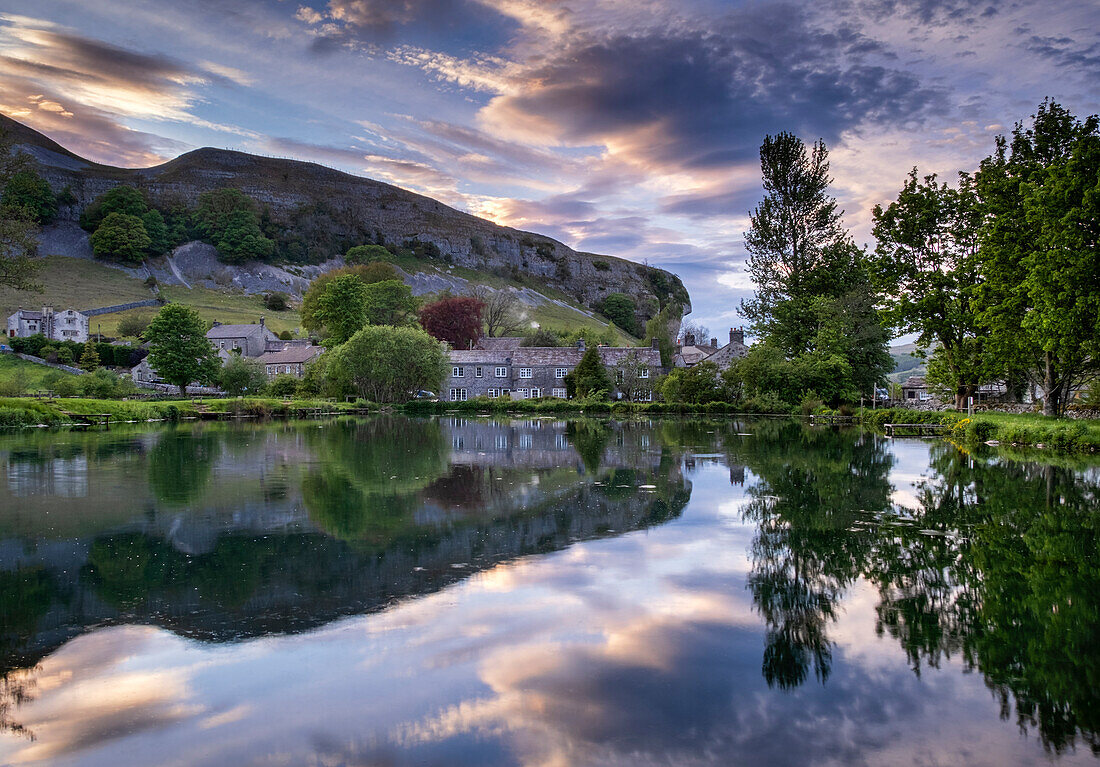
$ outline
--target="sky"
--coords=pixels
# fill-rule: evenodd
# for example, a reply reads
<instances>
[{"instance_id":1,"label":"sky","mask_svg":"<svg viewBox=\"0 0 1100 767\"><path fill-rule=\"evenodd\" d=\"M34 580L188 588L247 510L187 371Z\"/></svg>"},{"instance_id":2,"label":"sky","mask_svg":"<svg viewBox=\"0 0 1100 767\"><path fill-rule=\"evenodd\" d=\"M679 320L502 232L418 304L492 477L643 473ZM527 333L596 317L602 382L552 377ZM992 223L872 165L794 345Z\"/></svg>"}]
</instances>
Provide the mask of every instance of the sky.
<instances>
[{"instance_id":1,"label":"sky","mask_svg":"<svg viewBox=\"0 0 1100 767\"><path fill-rule=\"evenodd\" d=\"M763 136L789 130L808 142L824 139L830 154L833 189L857 244L871 244L872 207L895 198L910 168L951 180L992 152L995 138L1028 118L1048 96L1082 117L1100 111L1100 3L1095 0L819 0L803 3L766 0L207 0L6 0L0 8L0 109L89 159L133 168L153 165L203 145L312 161L403 186L495 222L552 236L577 249L619 256L679 273L693 298L692 318L723 338L727 327L742 325L738 302L752 293L743 240L751 211L762 197L758 153Z\"/></svg>"}]
</instances>

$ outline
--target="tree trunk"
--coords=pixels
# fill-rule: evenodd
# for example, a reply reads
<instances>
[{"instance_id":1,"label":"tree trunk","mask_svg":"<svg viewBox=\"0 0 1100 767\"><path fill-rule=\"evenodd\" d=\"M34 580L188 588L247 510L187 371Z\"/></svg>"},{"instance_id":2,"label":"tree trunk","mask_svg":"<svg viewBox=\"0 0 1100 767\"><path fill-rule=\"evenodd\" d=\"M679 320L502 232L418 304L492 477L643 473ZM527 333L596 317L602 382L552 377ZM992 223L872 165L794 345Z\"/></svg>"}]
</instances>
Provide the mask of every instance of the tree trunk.
<instances>
[{"instance_id":1,"label":"tree trunk","mask_svg":"<svg viewBox=\"0 0 1100 767\"><path fill-rule=\"evenodd\" d=\"M1044 355L1044 368L1043 389L1044 395L1043 414L1050 416L1061 416L1063 408L1063 385L1056 382L1054 372L1052 355L1047 351Z\"/></svg>"}]
</instances>

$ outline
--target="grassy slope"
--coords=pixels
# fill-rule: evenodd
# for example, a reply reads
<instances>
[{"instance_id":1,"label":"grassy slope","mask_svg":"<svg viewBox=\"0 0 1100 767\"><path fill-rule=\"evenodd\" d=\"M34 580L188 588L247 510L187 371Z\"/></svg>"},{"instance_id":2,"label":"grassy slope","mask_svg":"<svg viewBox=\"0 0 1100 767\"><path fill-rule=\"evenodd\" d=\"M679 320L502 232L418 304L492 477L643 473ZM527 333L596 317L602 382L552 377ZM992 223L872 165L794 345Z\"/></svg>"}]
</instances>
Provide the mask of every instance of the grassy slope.
<instances>
[{"instance_id":1,"label":"grassy slope","mask_svg":"<svg viewBox=\"0 0 1100 767\"><path fill-rule=\"evenodd\" d=\"M76 378L77 376L42 365L29 362L8 354L1 354L0 359L0 382L9 381L20 375L25 383L25 389L32 392L44 388L42 381L48 375L53 374Z\"/></svg>"},{"instance_id":2,"label":"grassy slope","mask_svg":"<svg viewBox=\"0 0 1100 767\"><path fill-rule=\"evenodd\" d=\"M51 256L43 259L40 281L46 288L42 294L0 289L0 316L7 317L20 307L31 308L51 303L58 309L72 308L85 309L149 299L155 297L141 280L132 278L120 270L90 260ZM220 291L198 287L190 289L174 285L161 287L162 298L195 307L204 320L245 324L257 321L259 316L265 316L267 325L276 333L297 330L300 324L298 311L271 312L264 307L260 296ZM589 327L601 331L610 326L605 322L557 305L548 304L529 309L530 319L545 327L561 330ZM113 336L120 320L131 313L150 317L156 310L154 306L91 318L91 331ZM511 283L500 278L465 269L455 269L453 274L497 287ZM432 270L421 261L411 258L398 264L409 270ZM637 340L610 325L623 345L636 345Z\"/></svg>"}]
</instances>

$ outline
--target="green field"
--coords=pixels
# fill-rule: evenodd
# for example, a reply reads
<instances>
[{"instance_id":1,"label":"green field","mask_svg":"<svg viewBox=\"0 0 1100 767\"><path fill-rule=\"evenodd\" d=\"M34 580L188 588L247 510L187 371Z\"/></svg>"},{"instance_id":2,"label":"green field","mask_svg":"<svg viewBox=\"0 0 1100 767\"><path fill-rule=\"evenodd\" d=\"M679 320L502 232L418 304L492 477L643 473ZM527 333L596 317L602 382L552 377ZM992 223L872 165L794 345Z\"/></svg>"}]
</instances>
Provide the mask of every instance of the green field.
<instances>
[{"instance_id":1,"label":"green field","mask_svg":"<svg viewBox=\"0 0 1100 767\"><path fill-rule=\"evenodd\" d=\"M9 384L16 384L24 391L33 392L46 388L42 381L48 376L62 376L76 378L76 375L57 370L43 365L29 362L9 354L1 354L0 359L0 391L6 389Z\"/></svg>"}]
</instances>

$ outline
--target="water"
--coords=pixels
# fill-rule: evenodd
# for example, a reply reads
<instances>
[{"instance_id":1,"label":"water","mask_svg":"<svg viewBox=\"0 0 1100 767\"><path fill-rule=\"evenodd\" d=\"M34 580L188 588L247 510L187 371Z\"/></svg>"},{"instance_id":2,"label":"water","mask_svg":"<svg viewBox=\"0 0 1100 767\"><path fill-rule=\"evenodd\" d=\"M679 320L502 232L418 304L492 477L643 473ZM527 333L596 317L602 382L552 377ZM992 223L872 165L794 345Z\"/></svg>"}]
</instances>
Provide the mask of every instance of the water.
<instances>
[{"instance_id":1,"label":"water","mask_svg":"<svg viewBox=\"0 0 1100 767\"><path fill-rule=\"evenodd\" d=\"M568 765L1095 764L1100 750L1100 470L1084 461L1022 462L1003 455L969 456L948 445L766 421L591 421L382 418L266 425L200 424L175 428L2 435L0 445L0 764L327 765Z\"/></svg>"}]
</instances>

